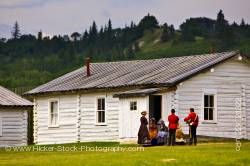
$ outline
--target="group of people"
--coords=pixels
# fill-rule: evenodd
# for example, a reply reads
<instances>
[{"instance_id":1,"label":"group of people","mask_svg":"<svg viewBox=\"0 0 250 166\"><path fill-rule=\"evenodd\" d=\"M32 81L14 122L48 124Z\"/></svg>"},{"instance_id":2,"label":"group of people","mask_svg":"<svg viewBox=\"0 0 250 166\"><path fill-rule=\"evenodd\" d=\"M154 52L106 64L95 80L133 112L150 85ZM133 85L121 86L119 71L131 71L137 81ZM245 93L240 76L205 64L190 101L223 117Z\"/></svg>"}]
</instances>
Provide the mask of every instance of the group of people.
<instances>
[{"instance_id":1,"label":"group of people","mask_svg":"<svg viewBox=\"0 0 250 166\"><path fill-rule=\"evenodd\" d=\"M146 117L147 113L146 111L141 112L142 117L141 117L140 121L141 123L138 134L138 144L149 145L161 145L166 144L174 146L176 143L176 141L181 144L185 144L185 140L183 139L184 135L182 131L181 126L179 123L179 117L175 114L175 110L173 109L172 108L171 113L168 117L168 128L165 124L163 120L159 120L158 124L155 119L156 118L151 118L148 124L148 121ZM199 121L199 119L197 113L195 113L193 108L190 108L190 112L187 117L184 118L184 120L189 126L189 144L192 145L192 144L196 145L197 144L197 140L196 131Z\"/></svg>"}]
</instances>

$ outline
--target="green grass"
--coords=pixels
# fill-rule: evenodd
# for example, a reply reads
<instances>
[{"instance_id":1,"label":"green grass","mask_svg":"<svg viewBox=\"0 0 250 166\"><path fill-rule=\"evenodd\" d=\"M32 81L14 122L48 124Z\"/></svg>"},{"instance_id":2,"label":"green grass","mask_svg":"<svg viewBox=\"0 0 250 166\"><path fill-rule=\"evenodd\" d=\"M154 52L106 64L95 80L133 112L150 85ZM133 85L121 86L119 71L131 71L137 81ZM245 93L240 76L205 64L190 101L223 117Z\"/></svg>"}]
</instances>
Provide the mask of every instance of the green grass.
<instances>
[{"instance_id":1,"label":"green grass","mask_svg":"<svg viewBox=\"0 0 250 166\"><path fill-rule=\"evenodd\" d=\"M137 151L115 152L111 151L107 152L85 151L61 152L55 150L51 152L7 152L3 149L0 150L0 165L16 166L25 165L56 165L60 166L67 165L92 165L96 166L109 165L132 165L136 166L145 165L188 165L193 166L216 165L228 165L226 166L246 165L250 165L250 142L242 142L242 146L240 151L235 151L235 142L227 142L225 143L202 143L197 146L180 146L170 147L166 146L150 147L145 148L144 151ZM119 146L125 148L133 147L137 149L137 145L121 145L118 143L82 143L80 144L72 144L58 145L44 146L47 147L51 147L56 148L64 146L69 148L74 146L80 148L81 146L96 147L101 147L116 148ZM35 146L30 146L28 147L32 148Z\"/></svg>"}]
</instances>

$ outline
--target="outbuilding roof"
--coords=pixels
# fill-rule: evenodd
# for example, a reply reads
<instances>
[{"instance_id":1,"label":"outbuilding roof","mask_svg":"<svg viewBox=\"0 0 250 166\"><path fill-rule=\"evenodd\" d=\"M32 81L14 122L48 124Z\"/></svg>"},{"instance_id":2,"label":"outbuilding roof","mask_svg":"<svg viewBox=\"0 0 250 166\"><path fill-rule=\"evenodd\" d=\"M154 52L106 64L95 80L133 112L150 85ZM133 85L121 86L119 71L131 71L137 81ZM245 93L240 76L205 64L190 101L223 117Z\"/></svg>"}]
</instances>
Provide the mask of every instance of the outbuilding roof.
<instances>
[{"instance_id":1,"label":"outbuilding roof","mask_svg":"<svg viewBox=\"0 0 250 166\"><path fill-rule=\"evenodd\" d=\"M94 63L90 63L90 76L87 76L86 66L83 67L62 76L45 84L38 87L26 93L28 95L53 92L59 92L79 90L97 89L108 88L126 87L133 86L163 86L172 86L181 81L196 74L201 71L215 65L228 59L238 54L235 50L231 52L227 52L208 54L188 56L167 58L147 60L120 61L118 62Z\"/></svg>"},{"instance_id":2,"label":"outbuilding roof","mask_svg":"<svg viewBox=\"0 0 250 166\"><path fill-rule=\"evenodd\" d=\"M20 96L19 96L13 92L1 86L0 87L0 107L32 107L33 104L29 101L25 99Z\"/></svg>"}]
</instances>

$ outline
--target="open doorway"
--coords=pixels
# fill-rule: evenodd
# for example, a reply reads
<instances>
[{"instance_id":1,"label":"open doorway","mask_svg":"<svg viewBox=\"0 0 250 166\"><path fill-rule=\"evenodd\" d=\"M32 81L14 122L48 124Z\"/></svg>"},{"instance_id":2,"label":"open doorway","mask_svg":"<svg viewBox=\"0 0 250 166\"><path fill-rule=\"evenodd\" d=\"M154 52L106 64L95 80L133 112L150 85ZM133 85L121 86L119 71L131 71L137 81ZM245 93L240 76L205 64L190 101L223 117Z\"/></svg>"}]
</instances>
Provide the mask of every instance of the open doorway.
<instances>
[{"instance_id":1,"label":"open doorway","mask_svg":"<svg viewBox=\"0 0 250 166\"><path fill-rule=\"evenodd\" d=\"M162 96L160 95L150 95L149 98L149 118L153 118L153 116L156 120L157 123L162 117L161 118L162 108Z\"/></svg>"}]
</instances>

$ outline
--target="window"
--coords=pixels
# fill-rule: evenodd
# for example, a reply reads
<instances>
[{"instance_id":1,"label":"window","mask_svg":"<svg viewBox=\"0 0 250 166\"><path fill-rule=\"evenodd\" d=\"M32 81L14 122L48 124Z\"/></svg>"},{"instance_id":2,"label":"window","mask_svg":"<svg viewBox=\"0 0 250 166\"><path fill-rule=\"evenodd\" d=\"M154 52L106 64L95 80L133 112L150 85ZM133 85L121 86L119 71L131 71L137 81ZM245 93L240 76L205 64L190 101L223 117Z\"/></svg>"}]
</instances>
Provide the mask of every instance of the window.
<instances>
[{"instance_id":1,"label":"window","mask_svg":"<svg viewBox=\"0 0 250 166\"><path fill-rule=\"evenodd\" d=\"M130 104L130 109L131 111L136 110L137 110L137 102L135 101L131 101Z\"/></svg>"},{"instance_id":2,"label":"window","mask_svg":"<svg viewBox=\"0 0 250 166\"><path fill-rule=\"evenodd\" d=\"M98 98L97 101L97 123L105 123L105 98Z\"/></svg>"},{"instance_id":3,"label":"window","mask_svg":"<svg viewBox=\"0 0 250 166\"><path fill-rule=\"evenodd\" d=\"M52 127L57 127L58 125L59 117L58 113L59 113L58 101L56 100L52 100L54 101L50 101L49 104L49 126Z\"/></svg>"},{"instance_id":4,"label":"window","mask_svg":"<svg viewBox=\"0 0 250 166\"><path fill-rule=\"evenodd\" d=\"M204 120L210 120L208 121L212 120L211 121L215 119L214 114L215 116L215 95L213 94L205 94L204 97Z\"/></svg>"},{"instance_id":5,"label":"window","mask_svg":"<svg viewBox=\"0 0 250 166\"><path fill-rule=\"evenodd\" d=\"M2 136L2 127L3 129L2 124L2 118L0 116L0 136Z\"/></svg>"}]
</instances>

